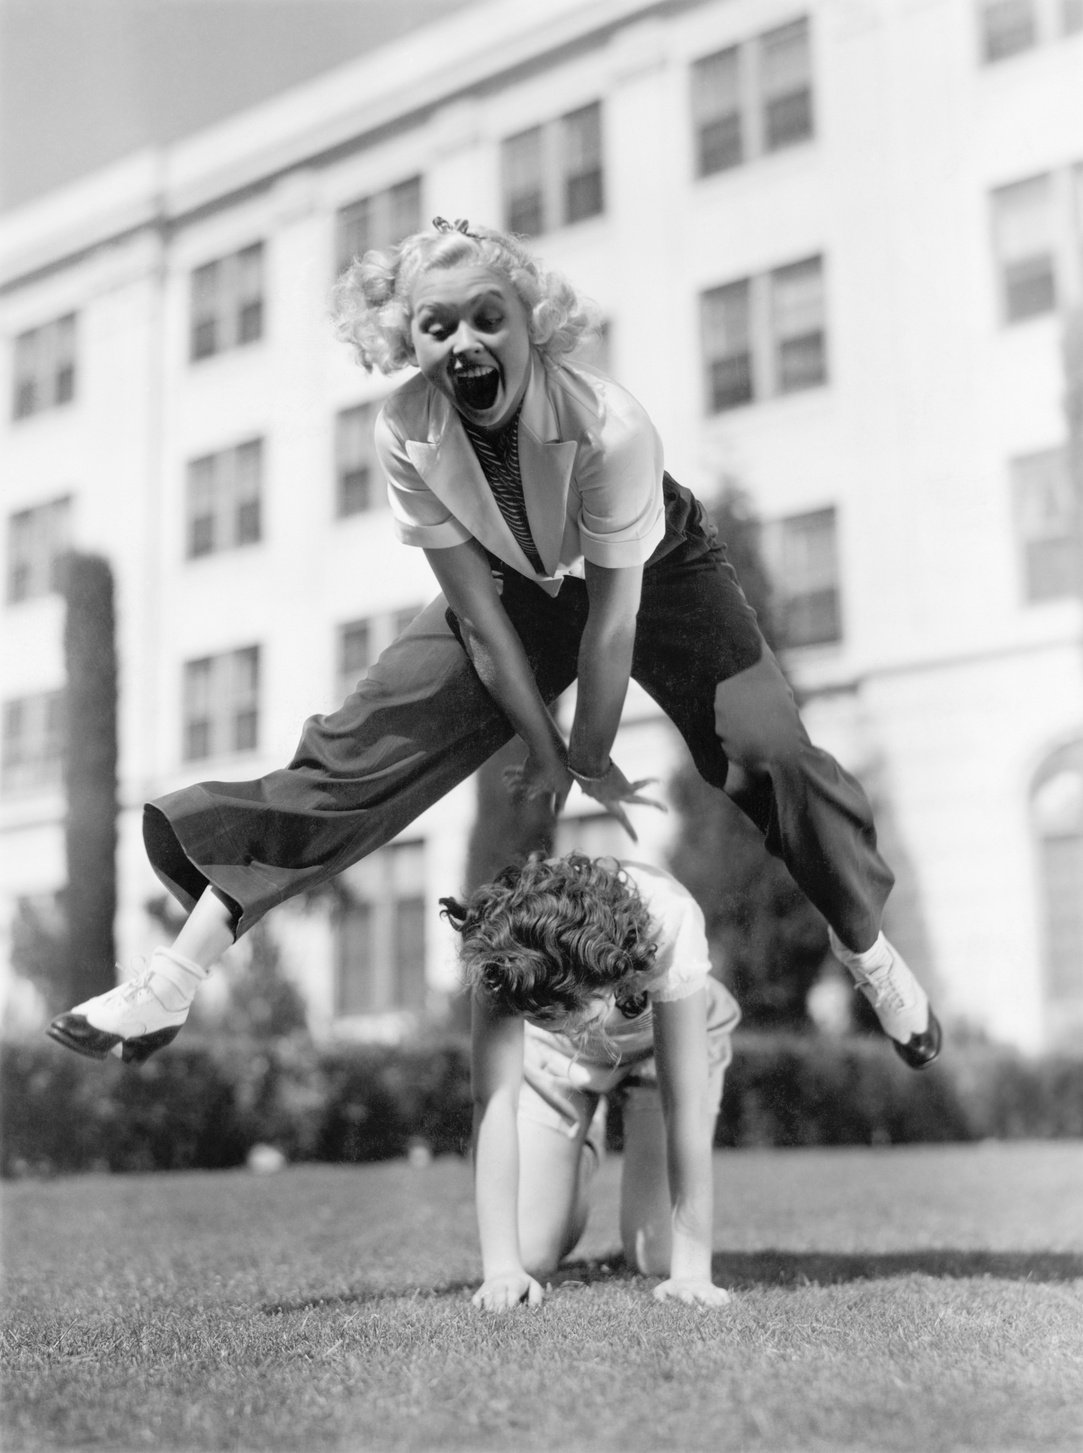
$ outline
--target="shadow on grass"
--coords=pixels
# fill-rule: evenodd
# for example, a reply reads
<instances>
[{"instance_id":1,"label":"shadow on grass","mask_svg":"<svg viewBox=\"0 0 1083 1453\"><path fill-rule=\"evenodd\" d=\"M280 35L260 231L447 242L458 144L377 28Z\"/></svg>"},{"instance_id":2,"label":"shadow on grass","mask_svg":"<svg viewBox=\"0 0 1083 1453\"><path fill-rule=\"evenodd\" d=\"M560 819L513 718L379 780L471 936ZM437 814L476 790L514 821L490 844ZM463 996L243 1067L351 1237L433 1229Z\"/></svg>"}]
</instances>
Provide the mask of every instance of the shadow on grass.
<instances>
[{"instance_id":1,"label":"shadow on grass","mask_svg":"<svg viewBox=\"0 0 1083 1453\"><path fill-rule=\"evenodd\" d=\"M716 1253L712 1259L713 1280L732 1289L838 1284L855 1281L919 1275L951 1279L984 1278L1051 1283L1083 1279L1083 1254L1047 1252L993 1252L944 1249L880 1254L855 1254L767 1251L748 1253ZM464 1295L477 1289L477 1280L444 1283L432 1287L379 1288L263 1304L265 1315L278 1315L321 1307L356 1306L388 1300L427 1299ZM567 1262L548 1282L554 1292L595 1284L637 1280L638 1275L618 1254L609 1258Z\"/></svg>"}]
</instances>

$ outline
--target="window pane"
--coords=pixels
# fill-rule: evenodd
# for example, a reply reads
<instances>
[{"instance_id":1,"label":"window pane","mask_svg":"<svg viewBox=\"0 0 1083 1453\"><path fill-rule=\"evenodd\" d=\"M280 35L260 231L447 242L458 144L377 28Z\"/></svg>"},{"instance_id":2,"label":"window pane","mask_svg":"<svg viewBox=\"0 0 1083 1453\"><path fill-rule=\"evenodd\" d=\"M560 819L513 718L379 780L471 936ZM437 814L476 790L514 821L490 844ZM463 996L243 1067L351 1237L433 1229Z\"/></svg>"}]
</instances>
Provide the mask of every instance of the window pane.
<instances>
[{"instance_id":1,"label":"window pane","mask_svg":"<svg viewBox=\"0 0 1083 1453\"><path fill-rule=\"evenodd\" d=\"M424 1011L426 1002L425 933L425 903L422 897L410 897L398 901L395 906L394 947L396 1008L418 1012Z\"/></svg>"},{"instance_id":2,"label":"window pane","mask_svg":"<svg viewBox=\"0 0 1083 1453\"><path fill-rule=\"evenodd\" d=\"M5 794L33 791L53 790L61 784L64 747L64 697L62 692L54 691L6 701L3 706L0 746L0 786Z\"/></svg>"},{"instance_id":3,"label":"window pane","mask_svg":"<svg viewBox=\"0 0 1083 1453\"><path fill-rule=\"evenodd\" d=\"M63 585L63 567L70 544L71 500L66 498L14 513L10 518L8 532L7 599L12 604L61 590Z\"/></svg>"},{"instance_id":4,"label":"window pane","mask_svg":"<svg viewBox=\"0 0 1083 1453\"><path fill-rule=\"evenodd\" d=\"M393 244L418 231L421 224L421 177L413 177L390 188L389 199L389 232L388 243Z\"/></svg>"},{"instance_id":5,"label":"window pane","mask_svg":"<svg viewBox=\"0 0 1083 1453\"><path fill-rule=\"evenodd\" d=\"M337 917L336 930L336 1014L343 1016L371 1013L373 1006L374 976L373 912L371 903L355 899L344 906Z\"/></svg>"},{"instance_id":6,"label":"window pane","mask_svg":"<svg viewBox=\"0 0 1083 1453\"><path fill-rule=\"evenodd\" d=\"M183 699L184 722L182 751L185 760L196 760L211 755L213 747L211 713L212 685L212 662L209 657L187 663L184 668Z\"/></svg>"},{"instance_id":7,"label":"window pane","mask_svg":"<svg viewBox=\"0 0 1083 1453\"><path fill-rule=\"evenodd\" d=\"M1053 999L1083 999L1083 894L1079 891L1083 878L1083 830L1068 835L1044 838L1041 844L1041 870L1045 911L1049 993Z\"/></svg>"},{"instance_id":8,"label":"window pane","mask_svg":"<svg viewBox=\"0 0 1083 1453\"><path fill-rule=\"evenodd\" d=\"M261 505L262 449L261 441L253 440L237 447L234 460L235 474L234 485L235 519L234 543L240 545L257 542L261 537Z\"/></svg>"},{"instance_id":9,"label":"window pane","mask_svg":"<svg viewBox=\"0 0 1083 1453\"><path fill-rule=\"evenodd\" d=\"M188 470L187 505L188 520L187 539L187 552L189 557L196 557L212 552L215 547L214 488L215 460L212 455L189 462Z\"/></svg>"},{"instance_id":10,"label":"window pane","mask_svg":"<svg viewBox=\"0 0 1083 1453\"><path fill-rule=\"evenodd\" d=\"M774 271L771 275L772 324L776 349L776 387L780 394L822 384L826 377L826 359L824 325L824 299L821 259L812 259Z\"/></svg>"},{"instance_id":11,"label":"window pane","mask_svg":"<svg viewBox=\"0 0 1083 1453\"><path fill-rule=\"evenodd\" d=\"M740 164L743 159L743 132L740 105L739 48L733 47L695 62L692 68L692 97L693 119L696 136L696 175L703 176Z\"/></svg>"},{"instance_id":12,"label":"window pane","mask_svg":"<svg viewBox=\"0 0 1083 1453\"><path fill-rule=\"evenodd\" d=\"M1011 465L1016 519L1023 560L1025 600L1038 601L1071 596L1083 586L1083 541L1079 536L1078 513L1072 489L1066 450L1057 449L1017 459Z\"/></svg>"},{"instance_id":13,"label":"window pane","mask_svg":"<svg viewBox=\"0 0 1083 1453\"><path fill-rule=\"evenodd\" d=\"M763 36L761 42L761 80L764 109L764 145L767 150L777 149L805 139L812 134L811 68L807 21L801 20Z\"/></svg>"},{"instance_id":14,"label":"window pane","mask_svg":"<svg viewBox=\"0 0 1083 1453\"><path fill-rule=\"evenodd\" d=\"M505 226L512 232L529 235L541 232L544 226L542 154L542 135L540 126L506 139L502 147L502 180L504 200Z\"/></svg>"},{"instance_id":15,"label":"window pane","mask_svg":"<svg viewBox=\"0 0 1083 1453\"><path fill-rule=\"evenodd\" d=\"M713 290L703 295L701 311L707 378L708 406L715 413L752 400L753 387L750 324L750 285L748 280L742 280Z\"/></svg>"},{"instance_id":16,"label":"window pane","mask_svg":"<svg viewBox=\"0 0 1083 1453\"><path fill-rule=\"evenodd\" d=\"M991 62L1003 59L1033 46L1037 39L1034 0L983 0L981 21L984 59Z\"/></svg>"},{"instance_id":17,"label":"window pane","mask_svg":"<svg viewBox=\"0 0 1083 1453\"><path fill-rule=\"evenodd\" d=\"M564 221L569 224L600 213L603 209L601 139L601 107L596 103L563 117L561 125L562 141L562 162L564 178Z\"/></svg>"},{"instance_id":18,"label":"window pane","mask_svg":"<svg viewBox=\"0 0 1083 1453\"><path fill-rule=\"evenodd\" d=\"M370 509L373 505L375 466L373 431L373 411L370 405L363 405L339 412L336 421L336 512L340 518Z\"/></svg>"},{"instance_id":19,"label":"window pane","mask_svg":"<svg viewBox=\"0 0 1083 1453\"><path fill-rule=\"evenodd\" d=\"M343 699L353 692L358 681L367 671L372 662L372 636L370 623L366 621L355 621L339 627L338 666L339 698Z\"/></svg>"},{"instance_id":20,"label":"window pane","mask_svg":"<svg viewBox=\"0 0 1083 1453\"><path fill-rule=\"evenodd\" d=\"M1014 321L1052 310L1056 304L1056 289L1051 180L1047 175L1033 178L999 189L993 193L995 247L1001 270L1003 305L1006 321Z\"/></svg>"},{"instance_id":21,"label":"window pane","mask_svg":"<svg viewBox=\"0 0 1083 1453\"><path fill-rule=\"evenodd\" d=\"M237 265L234 270L235 300L235 342L240 343L251 343L263 335L263 243L255 243L237 254Z\"/></svg>"},{"instance_id":22,"label":"window pane","mask_svg":"<svg viewBox=\"0 0 1083 1453\"><path fill-rule=\"evenodd\" d=\"M831 643L841 639L841 621L836 540L836 518L834 508L782 520L778 568L774 583L781 599L784 640L788 647Z\"/></svg>"},{"instance_id":23,"label":"window pane","mask_svg":"<svg viewBox=\"0 0 1083 1453\"><path fill-rule=\"evenodd\" d=\"M374 245L370 242L373 205L373 199L365 197L340 210L338 214L338 243L337 248L338 270L342 271L356 258L360 257Z\"/></svg>"}]
</instances>

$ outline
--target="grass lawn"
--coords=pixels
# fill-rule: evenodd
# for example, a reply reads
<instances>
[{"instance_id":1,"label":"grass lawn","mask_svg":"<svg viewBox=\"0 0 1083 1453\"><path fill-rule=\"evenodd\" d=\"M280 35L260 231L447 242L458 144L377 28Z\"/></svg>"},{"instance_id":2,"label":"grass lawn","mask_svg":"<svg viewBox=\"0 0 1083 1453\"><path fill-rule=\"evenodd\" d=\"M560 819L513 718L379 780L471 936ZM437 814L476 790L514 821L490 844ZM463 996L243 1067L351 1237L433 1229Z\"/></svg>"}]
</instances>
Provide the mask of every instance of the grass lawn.
<instances>
[{"instance_id":1,"label":"grass lawn","mask_svg":"<svg viewBox=\"0 0 1083 1453\"><path fill-rule=\"evenodd\" d=\"M1083 1450L1083 1143L719 1153L715 1277L736 1293L724 1313L654 1303L650 1281L628 1274L615 1255L619 1157L605 1167L588 1236L540 1309L499 1316L474 1312L468 1298L479 1276L468 1165L448 1158L428 1166L302 1166L264 1177L244 1172L75 1177L3 1187L4 1453L75 1448L190 1450L502 1450L700 1450L833 1450L1064 1450Z\"/></svg>"}]
</instances>

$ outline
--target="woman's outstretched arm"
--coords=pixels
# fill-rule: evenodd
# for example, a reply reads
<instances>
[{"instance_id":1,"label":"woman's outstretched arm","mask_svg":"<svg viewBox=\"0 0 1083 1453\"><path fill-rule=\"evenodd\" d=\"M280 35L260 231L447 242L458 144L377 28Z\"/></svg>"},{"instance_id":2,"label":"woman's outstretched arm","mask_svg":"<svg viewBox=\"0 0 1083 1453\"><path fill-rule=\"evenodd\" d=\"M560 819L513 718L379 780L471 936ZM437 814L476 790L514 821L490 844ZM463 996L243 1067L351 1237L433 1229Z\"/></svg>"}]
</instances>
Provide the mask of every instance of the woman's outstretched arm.
<instances>
[{"instance_id":1,"label":"woman's outstretched arm","mask_svg":"<svg viewBox=\"0 0 1083 1453\"><path fill-rule=\"evenodd\" d=\"M540 693L521 642L502 605L484 550L475 540L446 548L425 550L426 556L448 603L458 619L464 642L481 682L527 745L529 772L523 776L523 794L530 797L552 796L556 812L562 808L572 782L567 766L567 754L563 737Z\"/></svg>"},{"instance_id":2,"label":"woman's outstretched arm","mask_svg":"<svg viewBox=\"0 0 1083 1453\"><path fill-rule=\"evenodd\" d=\"M702 989L675 1001L657 1001L653 1004L655 1049L666 1134L667 1160L670 1190L672 1243L669 1278L658 1286L654 1295L712 1306L725 1305L729 1294L712 1283L713 1195L712 1145L715 1110L709 1103L706 1027L706 991Z\"/></svg>"},{"instance_id":3,"label":"woman's outstretched arm","mask_svg":"<svg viewBox=\"0 0 1083 1453\"><path fill-rule=\"evenodd\" d=\"M518 1229L519 1154L517 1112L523 1069L523 1020L495 1013L476 994L472 1010L472 1087L474 1114L475 1200L483 1267L483 1284L473 1296L474 1305L498 1312L525 1302L532 1306L542 1302L542 1287L523 1268Z\"/></svg>"}]
</instances>

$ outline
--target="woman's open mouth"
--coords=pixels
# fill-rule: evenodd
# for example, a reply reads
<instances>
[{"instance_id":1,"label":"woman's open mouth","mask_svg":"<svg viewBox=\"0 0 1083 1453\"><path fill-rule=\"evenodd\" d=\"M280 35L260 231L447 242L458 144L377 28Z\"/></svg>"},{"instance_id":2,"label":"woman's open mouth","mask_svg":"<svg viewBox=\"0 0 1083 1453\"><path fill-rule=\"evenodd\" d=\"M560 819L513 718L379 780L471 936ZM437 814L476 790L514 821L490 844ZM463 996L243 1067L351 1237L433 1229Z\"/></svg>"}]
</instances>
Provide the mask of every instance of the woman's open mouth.
<instances>
[{"instance_id":1,"label":"woman's open mouth","mask_svg":"<svg viewBox=\"0 0 1083 1453\"><path fill-rule=\"evenodd\" d=\"M472 411L483 412L491 408L496 401L500 383L500 374L498 368L487 365L471 365L452 371L451 379L455 400Z\"/></svg>"}]
</instances>

